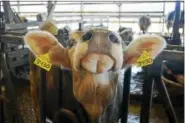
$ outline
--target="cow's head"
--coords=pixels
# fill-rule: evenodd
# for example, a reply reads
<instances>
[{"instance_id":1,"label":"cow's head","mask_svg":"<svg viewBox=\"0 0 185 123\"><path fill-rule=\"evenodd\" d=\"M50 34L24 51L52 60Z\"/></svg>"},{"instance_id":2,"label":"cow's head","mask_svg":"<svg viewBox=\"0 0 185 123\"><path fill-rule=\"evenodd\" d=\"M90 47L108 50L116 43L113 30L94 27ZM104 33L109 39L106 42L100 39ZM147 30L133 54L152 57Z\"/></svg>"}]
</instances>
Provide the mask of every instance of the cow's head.
<instances>
[{"instance_id":1,"label":"cow's head","mask_svg":"<svg viewBox=\"0 0 185 123\"><path fill-rule=\"evenodd\" d=\"M91 29L82 33L76 37L76 45L71 48L64 48L57 40L53 35L47 32L43 31L35 31L29 32L25 35L24 40L27 45L28 45L30 50L37 56L47 53L49 53L50 59L53 64L56 65L62 66L69 69L73 72L73 92L76 98L84 107L93 120L99 118L109 104L113 101L116 94L117 79L118 71L125 66L135 64L138 57L142 54L143 50L147 49L154 59L163 49L166 45L164 39L158 36L154 35L147 35L141 36L134 40L127 47L126 45L122 46L120 36L113 32L109 30Z\"/></svg>"}]
</instances>

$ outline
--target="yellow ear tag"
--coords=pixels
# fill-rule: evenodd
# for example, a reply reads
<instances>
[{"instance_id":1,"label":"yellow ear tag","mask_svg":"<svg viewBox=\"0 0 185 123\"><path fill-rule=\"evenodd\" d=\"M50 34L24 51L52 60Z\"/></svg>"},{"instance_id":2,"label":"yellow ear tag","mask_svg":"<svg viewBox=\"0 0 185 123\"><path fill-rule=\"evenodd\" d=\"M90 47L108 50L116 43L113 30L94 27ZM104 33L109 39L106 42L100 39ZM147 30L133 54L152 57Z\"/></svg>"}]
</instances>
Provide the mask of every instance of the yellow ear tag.
<instances>
[{"instance_id":1,"label":"yellow ear tag","mask_svg":"<svg viewBox=\"0 0 185 123\"><path fill-rule=\"evenodd\" d=\"M137 59L136 64L137 67L141 67L153 64L153 60L151 55L145 50L144 50L141 56Z\"/></svg>"},{"instance_id":2,"label":"yellow ear tag","mask_svg":"<svg viewBox=\"0 0 185 123\"><path fill-rule=\"evenodd\" d=\"M50 71L52 65L50 59L49 58L49 54L47 53L48 54L41 55L36 58L34 62L34 64L46 70L46 71Z\"/></svg>"}]
</instances>

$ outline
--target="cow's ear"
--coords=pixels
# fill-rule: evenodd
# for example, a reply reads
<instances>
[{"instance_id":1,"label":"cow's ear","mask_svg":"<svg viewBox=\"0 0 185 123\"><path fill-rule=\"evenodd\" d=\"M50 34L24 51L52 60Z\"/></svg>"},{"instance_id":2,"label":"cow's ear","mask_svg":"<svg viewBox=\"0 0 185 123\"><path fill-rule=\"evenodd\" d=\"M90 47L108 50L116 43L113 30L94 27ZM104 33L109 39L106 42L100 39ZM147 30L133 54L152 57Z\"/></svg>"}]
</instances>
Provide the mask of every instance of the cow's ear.
<instances>
[{"instance_id":1,"label":"cow's ear","mask_svg":"<svg viewBox=\"0 0 185 123\"><path fill-rule=\"evenodd\" d=\"M159 36L155 35L143 35L136 38L136 39L131 42L125 50L124 53L124 61L123 65L125 66L126 65L130 65L135 64L137 60L144 50L148 51L154 60L156 56L163 51L163 50L166 46L166 42L165 39Z\"/></svg>"},{"instance_id":2,"label":"cow's ear","mask_svg":"<svg viewBox=\"0 0 185 123\"><path fill-rule=\"evenodd\" d=\"M68 53L68 49L64 48L52 34L48 32L44 31L29 31L24 37L24 41L25 43L33 54L37 57L37 56L42 55L48 53L49 55L50 61L51 59L52 64L59 65L67 68L70 69L71 67L70 61Z\"/></svg>"}]
</instances>

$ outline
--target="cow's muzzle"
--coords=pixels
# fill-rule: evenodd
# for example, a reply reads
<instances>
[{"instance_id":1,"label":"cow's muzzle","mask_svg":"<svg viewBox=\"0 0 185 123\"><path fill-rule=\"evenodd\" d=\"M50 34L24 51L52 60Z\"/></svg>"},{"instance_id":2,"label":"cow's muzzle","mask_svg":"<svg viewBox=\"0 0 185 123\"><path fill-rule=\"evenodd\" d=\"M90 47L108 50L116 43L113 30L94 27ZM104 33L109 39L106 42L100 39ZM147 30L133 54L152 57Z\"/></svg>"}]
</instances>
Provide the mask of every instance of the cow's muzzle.
<instances>
[{"instance_id":1,"label":"cow's muzzle","mask_svg":"<svg viewBox=\"0 0 185 123\"><path fill-rule=\"evenodd\" d=\"M102 54L90 53L92 54L87 54L83 59L82 57L80 64L81 62L81 67L82 67L86 70L93 73L101 73L106 72L112 69L114 65L114 61L113 58L108 55Z\"/></svg>"}]
</instances>

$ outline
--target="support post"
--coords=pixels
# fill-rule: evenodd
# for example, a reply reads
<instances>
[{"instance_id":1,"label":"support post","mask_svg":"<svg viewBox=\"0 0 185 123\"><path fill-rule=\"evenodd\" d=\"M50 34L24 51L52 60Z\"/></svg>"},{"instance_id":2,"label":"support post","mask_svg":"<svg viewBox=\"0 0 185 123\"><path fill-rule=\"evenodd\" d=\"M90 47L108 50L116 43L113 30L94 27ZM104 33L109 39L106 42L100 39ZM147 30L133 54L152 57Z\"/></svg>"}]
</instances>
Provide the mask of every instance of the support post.
<instances>
[{"instance_id":1,"label":"support post","mask_svg":"<svg viewBox=\"0 0 185 123\"><path fill-rule=\"evenodd\" d=\"M58 108L57 109L63 108L62 107L62 98L63 100L62 91L63 89L62 84L63 76L63 72L60 68L56 67L55 70L56 68L56 76L57 86L58 100Z\"/></svg>"},{"instance_id":2,"label":"support post","mask_svg":"<svg viewBox=\"0 0 185 123\"><path fill-rule=\"evenodd\" d=\"M5 80L5 86L6 90L5 91L6 97L7 97L9 101L4 105L7 110L8 116L7 120L11 123L23 123L23 120L19 111L15 96L15 89L11 80L11 76L10 76L8 68L6 62L5 54L4 53L0 53L0 68L2 68L3 75Z\"/></svg>"},{"instance_id":3,"label":"support post","mask_svg":"<svg viewBox=\"0 0 185 123\"><path fill-rule=\"evenodd\" d=\"M163 99L163 106L165 107L165 111L167 115L169 122L170 123L178 123L178 121L174 110L169 96L168 93L168 92L163 81L162 81L160 76L155 76L155 82L158 92L159 90L160 98Z\"/></svg>"},{"instance_id":4,"label":"support post","mask_svg":"<svg viewBox=\"0 0 185 123\"><path fill-rule=\"evenodd\" d=\"M41 78L40 89L41 87L40 92L40 123L46 123L46 81L47 83L46 78L46 71L42 69L41 70Z\"/></svg>"},{"instance_id":5,"label":"support post","mask_svg":"<svg viewBox=\"0 0 185 123\"><path fill-rule=\"evenodd\" d=\"M145 76L144 74L143 90L142 101L141 108L140 119L140 123L149 123L150 118L150 114L152 102L153 87L154 85L153 78L149 71L149 67L144 67L144 72Z\"/></svg>"},{"instance_id":6,"label":"support post","mask_svg":"<svg viewBox=\"0 0 185 123\"><path fill-rule=\"evenodd\" d=\"M127 69L124 74L124 79L123 92L122 107L121 106L122 111L121 114L122 112L121 123L127 123L128 117L128 110L130 98L130 91L131 77L131 67Z\"/></svg>"},{"instance_id":7,"label":"support post","mask_svg":"<svg viewBox=\"0 0 185 123\"><path fill-rule=\"evenodd\" d=\"M4 123L4 106L3 106L3 100L0 99L0 123ZM0 97L2 95L2 91L1 88L0 88ZM0 68L1 71L1 68ZM0 82L1 83L1 81ZM1 74L1 73L0 74ZM1 86L0 87L1 87Z\"/></svg>"},{"instance_id":8,"label":"support post","mask_svg":"<svg viewBox=\"0 0 185 123\"><path fill-rule=\"evenodd\" d=\"M175 12L175 17L173 27L173 39L172 44L175 45L180 45L181 43L179 30L180 22L181 8L181 2L180 1L176 1Z\"/></svg>"}]
</instances>

